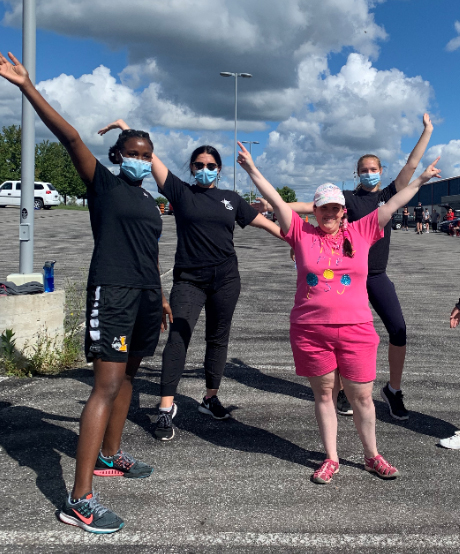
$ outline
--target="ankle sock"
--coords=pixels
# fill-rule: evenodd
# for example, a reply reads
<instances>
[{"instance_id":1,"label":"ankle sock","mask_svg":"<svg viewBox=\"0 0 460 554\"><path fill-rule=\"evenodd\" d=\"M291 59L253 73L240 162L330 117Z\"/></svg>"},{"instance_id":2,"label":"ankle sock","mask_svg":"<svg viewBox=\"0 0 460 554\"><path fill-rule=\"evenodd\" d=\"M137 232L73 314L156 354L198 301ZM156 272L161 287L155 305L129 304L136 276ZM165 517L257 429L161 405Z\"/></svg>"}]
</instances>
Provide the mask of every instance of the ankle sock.
<instances>
[{"instance_id":1,"label":"ankle sock","mask_svg":"<svg viewBox=\"0 0 460 554\"><path fill-rule=\"evenodd\" d=\"M395 389L389 384L391 383L388 383L388 387L390 391L392 394L396 394L398 392L402 390L400 389Z\"/></svg>"},{"instance_id":2,"label":"ankle sock","mask_svg":"<svg viewBox=\"0 0 460 554\"><path fill-rule=\"evenodd\" d=\"M172 405L168 408L161 408L160 406L159 411L165 413L171 411L173 407L173 405Z\"/></svg>"}]
</instances>

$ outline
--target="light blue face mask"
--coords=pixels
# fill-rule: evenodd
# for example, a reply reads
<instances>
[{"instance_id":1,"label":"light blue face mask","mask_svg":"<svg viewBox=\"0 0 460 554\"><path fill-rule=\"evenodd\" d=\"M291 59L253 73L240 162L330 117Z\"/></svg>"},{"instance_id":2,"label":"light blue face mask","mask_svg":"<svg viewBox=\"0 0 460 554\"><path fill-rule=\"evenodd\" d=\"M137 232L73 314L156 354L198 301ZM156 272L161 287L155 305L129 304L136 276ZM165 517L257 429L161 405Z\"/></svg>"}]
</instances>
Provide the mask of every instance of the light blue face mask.
<instances>
[{"instance_id":1,"label":"light blue face mask","mask_svg":"<svg viewBox=\"0 0 460 554\"><path fill-rule=\"evenodd\" d=\"M366 188L373 188L380 182L381 178L381 174L378 172L376 173L364 173L360 174L360 184Z\"/></svg>"},{"instance_id":2,"label":"light blue face mask","mask_svg":"<svg viewBox=\"0 0 460 554\"><path fill-rule=\"evenodd\" d=\"M210 186L217 178L218 174L218 170L216 169L212 171L206 168L204 168L196 172L194 176L197 182L202 185L206 186Z\"/></svg>"},{"instance_id":3,"label":"light blue face mask","mask_svg":"<svg viewBox=\"0 0 460 554\"><path fill-rule=\"evenodd\" d=\"M151 175L151 162L145 162L141 160L134 158L124 158L120 155L122 159L122 163L120 167L121 171L132 181L139 181Z\"/></svg>"}]
</instances>

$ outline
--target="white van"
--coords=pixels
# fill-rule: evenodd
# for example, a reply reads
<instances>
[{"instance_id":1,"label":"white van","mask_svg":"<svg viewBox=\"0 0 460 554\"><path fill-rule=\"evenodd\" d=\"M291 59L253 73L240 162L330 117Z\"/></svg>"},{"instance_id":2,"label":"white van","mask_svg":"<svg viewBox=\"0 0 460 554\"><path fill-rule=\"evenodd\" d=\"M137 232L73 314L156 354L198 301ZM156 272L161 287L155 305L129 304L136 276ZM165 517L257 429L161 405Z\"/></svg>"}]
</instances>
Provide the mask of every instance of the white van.
<instances>
[{"instance_id":1,"label":"white van","mask_svg":"<svg viewBox=\"0 0 460 554\"><path fill-rule=\"evenodd\" d=\"M51 183L41 182L34 182L34 209L49 209L53 206L59 205L60 201L58 192ZM21 202L21 181L5 181L0 187L0 207L13 206L20 206Z\"/></svg>"}]
</instances>

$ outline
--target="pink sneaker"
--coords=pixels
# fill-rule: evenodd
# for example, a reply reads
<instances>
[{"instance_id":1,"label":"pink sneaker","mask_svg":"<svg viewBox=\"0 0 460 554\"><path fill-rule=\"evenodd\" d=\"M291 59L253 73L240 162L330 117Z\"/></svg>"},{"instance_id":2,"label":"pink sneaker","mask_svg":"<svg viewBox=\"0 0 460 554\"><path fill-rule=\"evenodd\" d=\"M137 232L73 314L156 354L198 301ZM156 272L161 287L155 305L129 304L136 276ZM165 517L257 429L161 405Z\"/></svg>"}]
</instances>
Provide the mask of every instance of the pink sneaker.
<instances>
[{"instance_id":1,"label":"pink sneaker","mask_svg":"<svg viewBox=\"0 0 460 554\"><path fill-rule=\"evenodd\" d=\"M369 472L377 474L380 477L384 479L393 479L401 475L400 474L399 471L388 462L380 455L370 458L365 456L364 461L365 459L364 469Z\"/></svg>"},{"instance_id":2,"label":"pink sneaker","mask_svg":"<svg viewBox=\"0 0 460 554\"><path fill-rule=\"evenodd\" d=\"M332 479L333 475L339 472L339 463L334 461L331 459L325 459L323 463L320 468L316 470L312 477L312 482L319 484L325 484L329 483Z\"/></svg>"}]
</instances>

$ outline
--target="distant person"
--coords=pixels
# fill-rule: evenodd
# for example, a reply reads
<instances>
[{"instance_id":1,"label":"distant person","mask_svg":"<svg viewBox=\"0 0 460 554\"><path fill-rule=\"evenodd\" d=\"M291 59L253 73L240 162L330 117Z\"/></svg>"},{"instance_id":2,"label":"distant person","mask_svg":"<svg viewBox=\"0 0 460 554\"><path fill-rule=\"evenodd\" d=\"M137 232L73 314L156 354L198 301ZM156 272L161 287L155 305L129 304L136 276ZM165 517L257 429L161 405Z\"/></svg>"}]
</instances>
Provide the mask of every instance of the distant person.
<instances>
[{"instance_id":1,"label":"distant person","mask_svg":"<svg viewBox=\"0 0 460 554\"><path fill-rule=\"evenodd\" d=\"M453 220L455 216L452 208L448 208L446 213L444 217L444 220L447 221L451 221Z\"/></svg>"},{"instance_id":2,"label":"distant person","mask_svg":"<svg viewBox=\"0 0 460 554\"><path fill-rule=\"evenodd\" d=\"M424 210L422 205L419 201L418 204L414 209L413 213L416 224L416 230L417 234L422 234L423 232L423 218Z\"/></svg>"},{"instance_id":3,"label":"distant person","mask_svg":"<svg viewBox=\"0 0 460 554\"><path fill-rule=\"evenodd\" d=\"M93 389L81 415L74 486L58 515L61 521L96 534L114 533L124 526L123 519L101 505L92 487L93 475L139 478L149 477L154 469L150 465L137 461L120 447L123 429L131 402L133 381L143 357L154 355L161 327L166 325L166 314L172 315L169 306L162 294L158 263L158 240L163 225L155 200L142 186L142 179L150 175L153 145L147 132L133 130L120 134L117 142L109 151L109 158L112 163L120 164L120 174L115 176L95 158L83 142L77 131L52 108L33 85L26 70L12 54L8 53L13 65L0 54L0 75L17 86L28 100L43 122L67 150L80 177L87 187L90 218L95 243L89 272L87 288L87 318L85 350L88 362L93 362L94 378Z\"/></svg>"},{"instance_id":4,"label":"distant person","mask_svg":"<svg viewBox=\"0 0 460 554\"><path fill-rule=\"evenodd\" d=\"M445 448L450 449L460 450L460 429L453 436L439 440L439 445ZM450 318L450 329L456 328L460 322L460 298L459 301L454 307L451 313Z\"/></svg>"},{"instance_id":5,"label":"distant person","mask_svg":"<svg viewBox=\"0 0 460 554\"><path fill-rule=\"evenodd\" d=\"M427 181L440 173L435 166L437 160L424 171L420 177L394 195L371 213L349 224L344 195L338 187L329 183L321 185L315 192L313 207L318 227L305 222L290 207L256 167L249 152L239 141L238 162L271 205L279 220L282 232L290 246L294 248L297 267L297 290L290 318L291 345L297 374L307 377L313 390L315 402L315 413L326 455L325 460L312 476L313 483L328 484L339 470L339 459L337 451L337 399L341 378L346 395L353 409L355 424L364 449L364 469L386 479L396 478L400 473L377 450L375 430L375 408L372 398L373 383L376 377L376 362L379 339L373 325L367 295L368 259L370 247L384 236L384 228L391 220L392 214L408 202Z\"/></svg>"},{"instance_id":6,"label":"distant person","mask_svg":"<svg viewBox=\"0 0 460 554\"><path fill-rule=\"evenodd\" d=\"M390 249L391 221L385 227L384 238L371 247L369 251L367 289L370 302L384 324L389 336L388 358L389 366L389 380L381 391L381 395L387 404L392 417L399 420L407 420L409 416L404 404L401 383L406 353L406 325L394 285L389 278L386 272ZM381 190L382 165L378 157L372 154L367 154L358 159L357 170L360 182L355 191L343 191L346 203L348 219L352 222L360 219L391 199L398 192L408 185L428 145L433 129L428 113L423 115L424 131L397 177L391 184ZM338 410L341 415L349 415L353 413L345 394L339 393ZM298 213L313 213L313 203L296 202L288 205ZM267 202L261 209L272 209Z\"/></svg>"},{"instance_id":7,"label":"distant person","mask_svg":"<svg viewBox=\"0 0 460 554\"><path fill-rule=\"evenodd\" d=\"M431 219L432 225L432 231L436 233L438 232L438 223L440 216L440 214L434 209L432 213Z\"/></svg>"},{"instance_id":8,"label":"distant person","mask_svg":"<svg viewBox=\"0 0 460 554\"><path fill-rule=\"evenodd\" d=\"M429 233L430 215L428 209L429 208L426 208L423 214L423 220L425 229L425 233Z\"/></svg>"},{"instance_id":9,"label":"distant person","mask_svg":"<svg viewBox=\"0 0 460 554\"><path fill-rule=\"evenodd\" d=\"M402 213L402 229L404 229L405 228L407 232L408 230L408 225L409 211L407 206L405 206Z\"/></svg>"}]
</instances>

